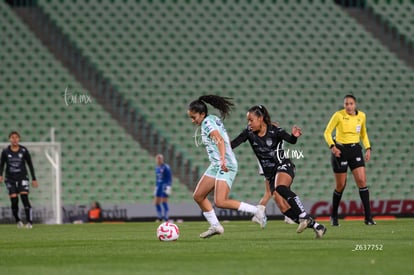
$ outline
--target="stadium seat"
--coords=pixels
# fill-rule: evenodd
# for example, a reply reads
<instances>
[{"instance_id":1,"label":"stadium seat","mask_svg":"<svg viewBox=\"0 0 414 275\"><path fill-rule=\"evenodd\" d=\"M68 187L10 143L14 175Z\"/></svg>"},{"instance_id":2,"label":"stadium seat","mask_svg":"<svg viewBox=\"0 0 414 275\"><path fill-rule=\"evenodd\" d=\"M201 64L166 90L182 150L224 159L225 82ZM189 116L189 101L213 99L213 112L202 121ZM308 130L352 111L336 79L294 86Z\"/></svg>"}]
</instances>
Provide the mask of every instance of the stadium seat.
<instances>
[{"instance_id":1,"label":"stadium seat","mask_svg":"<svg viewBox=\"0 0 414 275\"><path fill-rule=\"evenodd\" d=\"M412 26L412 16L414 8L414 3L411 1L384 1L369 0L367 3L368 8L372 8L375 13L381 16L383 23L392 27L396 27L399 33L406 36L407 40L406 42L414 42L414 29Z\"/></svg>"},{"instance_id":2,"label":"stadium seat","mask_svg":"<svg viewBox=\"0 0 414 275\"><path fill-rule=\"evenodd\" d=\"M6 4L2 2L1 7L2 13L8 15L0 17L2 36L8 36L13 29L13 35L20 38L18 46L14 40L2 40L1 56L17 56L7 63L7 72L13 72L3 86L1 94L6 97L8 104L0 116L4 129L17 129L22 133L23 141L43 141L48 135L50 127L56 127L56 140L62 143L62 199L64 204L89 204L92 198L99 198L102 203L119 202L121 198L124 203L135 203L136 199L128 196L114 198L110 192L107 197L101 195L105 192L100 186L117 183L125 190L136 186L130 179L140 179L140 184L152 186L154 179L153 171L155 163L152 157L136 142L96 103L88 105L75 104L67 106L64 99L64 91L69 83L73 93L88 93L54 58L19 20ZM115 149L121 145L128 152L128 156L121 165L117 165L123 156L106 150L116 143ZM35 190L31 198L35 206L38 198L48 199L47 194L40 196L43 190ZM39 182L46 180L42 167L36 167ZM109 177L105 176L105 170L110 170L114 172L113 181L108 181ZM137 162L147 163L144 169L134 164ZM31 47L35 51L27 51L25 44ZM60 5L55 5L52 10L60 10ZM181 183L175 178L175 182L178 187ZM7 143L7 137L3 137L3 141ZM12 29L15 24L20 27ZM26 89L18 89L23 85ZM91 194L95 191L100 194ZM3 196L0 201L5 201ZM152 196L152 190L148 193Z\"/></svg>"},{"instance_id":3,"label":"stadium seat","mask_svg":"<svg viewBox=\"0 0 414 275\"><path fill-rule=\"evenodd\" d=\"M103 73L131 105L140 110L170 143L180 149L191 162L202 171L208 163L204 149L194 145L194 127L186 115L187 104L202 94L213 93L234 97L235 107L231 116L225 122L230 138L235 137L246 125L246 110L253 105L262 104L270 108L272 120L277 121L288 131L294 123L303 126L304 134L292 148L301 149L306 158L293 160L298 167L294 185L309 200L324 200L331 196L332 178L328 151L321 135L330 117L341 105L343 94L354 93L359 100L359 107L367 113L369 134L374 148L372 161L367 164L368 181L375 176L386 186L393 186L385 181L386 167L395 154L406 154L398 149L404 142L389 143L401 125L413 125L411 105L414 101L411 91L414 80L412 69L408 68L336 5L331 1L268 1L250 2L190 1L183 5L178 2L116 1L67 1L63 4L45 0L38 0L38 4ZM139 167L129 163L143 156L143 163L153 163L152 159L110 119L102 108L77 106L76 110L63 107L52 109L53 119L47 125L57 123L60 140L65 141L65 153L71 161L64 160L67 172L81 168L76 163L78 157L66 150L91 150L78 145L82 139L75 139L66 128L72 126L88 129L100 128L87 138L110 150L92 150L94 157L101 159L102 170L113 181L116 177L110 173L114 166L122 172L121 180L127 185L135 171L143 185L149 184L153 176L150 172L141 175ZM1 22L9 20L10 26L18 25L33 48L39 49L37 55L14 53L8 63L35 64L37 68L45 68L45 76L36 74L37 69L24 70L24 77L15 77L20 74L6 74L7 83L1 83L12 100L19 101L10 91L19 90L21 82L30 82L31 90L44 82L51 84L41 90L49 95L35 94L47 105L60 106L63 100L54 98L55 91L63 92L62 83L76 83L18 21L13 14L8 13ZM235 151L241 168L235 186L243 186L233 191L242 199L259 200L263 185L251 186L251 182L261 181L252 150L245 144ZM385 9L393 14L398 26L409 25L412 5L390 2ZM116 141L125 143L133 155L121 170L110 143ZM13 49L13 44L2 40L0 56L9 56L7 49ZM33 140L48 130L44 129L31 133ZM413 161L406 156L408 167L399 171L405 175ZM17 115L17 125L25 129L24 120ZM386 2L370 0L369 5L381 6ZM384 193L380 198L390 198L396 195ZM90 118L93 113L101 114L98 119ZM81 118L82 123L73 122L74 118ZM101 127L95 126L96 119L102 123ZM354 190L345 196L355 197ZM188 191L176 196L186 197ZM407 173L408 182L414 178ZM37 128L46 126L32 123ZM218 113L210 107L210 113ZM404 26L400 29L409 34ZM22 69L11 67L18 72ZM121 199L131 200L128 196Z\"/></svg>"}]
</instances>

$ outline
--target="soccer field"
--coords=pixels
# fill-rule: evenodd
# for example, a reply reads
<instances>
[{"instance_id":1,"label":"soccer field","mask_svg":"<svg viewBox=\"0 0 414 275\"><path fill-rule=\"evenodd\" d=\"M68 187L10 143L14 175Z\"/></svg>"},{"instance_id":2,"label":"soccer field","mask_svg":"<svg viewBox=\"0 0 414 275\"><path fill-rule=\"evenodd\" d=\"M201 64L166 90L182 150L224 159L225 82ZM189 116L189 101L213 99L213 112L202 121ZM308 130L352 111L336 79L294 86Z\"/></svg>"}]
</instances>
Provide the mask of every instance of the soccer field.
<instances>
[{"instance_id":1,"label":"soccer field","mask_svg":"<svg viewBox=\"0 0 414 275\"><path fill-rule=\"evenodd\" d=\"M309 230L297 235L295 225L288 225L281 221L270 221L263 231L258 225L248 221L233 221L224 223L225 234L207 239L201 239L197 236L209 226L206 222L186 222L178 224L181 232L179 240L175 242L160 242L156 237L157 223L148 222L115 224L47 225L36 225L32 230L18 229L13 225L0 225L0 274L233 274L395 274L412 274L414 270L414 219L398 219L391 221L379 221L377 226L365 226L362 221L341 221L341 227L328 227L327 233L323 239L314 240L314 231Z\"/></svg>"}]
</instances>

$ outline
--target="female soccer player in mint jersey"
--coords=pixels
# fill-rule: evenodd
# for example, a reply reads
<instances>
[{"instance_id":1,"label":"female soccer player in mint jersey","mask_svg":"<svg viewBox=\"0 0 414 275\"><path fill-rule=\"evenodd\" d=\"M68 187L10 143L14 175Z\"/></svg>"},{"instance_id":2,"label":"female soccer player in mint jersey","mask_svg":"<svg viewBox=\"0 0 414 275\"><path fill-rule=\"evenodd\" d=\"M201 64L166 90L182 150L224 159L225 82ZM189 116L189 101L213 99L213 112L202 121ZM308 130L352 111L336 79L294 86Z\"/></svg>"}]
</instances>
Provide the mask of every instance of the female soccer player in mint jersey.
<instances>
[{"instance_id":1,"label":"female soccer player in mint jersey","mask_svg":"<svg viewBox=\"0 0 414 275\"><path fill-rule=\"evenodd\" d=\"M206 196L214 190L214 202L216 206L220 208L233 209L253 214L253 220L258 223L263 229L266 224L266 217L264 211L264 206L256 206L235 200L229 198L229 193L236 175L238 167L237 161L230 145L230 141L221 118L214 115L208 114L207 103L220 111L221 116L223 119L229 114L233 104L228 98L214 95L204 95L189 104L187 113L193 123L201 127L201 133L202 141L206 148L210 162L209 166L199 181L194 192L193 197L203 212L204 216L211 226L207 231L200 234L200 238L207 238L214 235L223 233L224 229L218 220L212 205Z\"/></svg>"},{"instance_id":2,"label":"female soccer player in mint jersey","mask_svg":"<svg viewBox=\"0 0 414 275\"><path fill-rule=\"evenodd\" d=\"M26 164L28 165L32 178L32 186L36 188L38 186L30 154L26 147L19 144L20 140L20 134L14 131L9 134L10 145L2 151L0 163L0 182L3 181L4 166L6 165L5 175L5 183L8 189L11 205L12 212L16 220L18 229L24 226L19 216L18 197L19 194L23 203L27 221L26 228L32 228L32 209L28 195L29 193L29 184L28 173L26 168Z\"/></svg>"},{"instance_id":3,"label":"female soccer player in mint jersey","mask_svg":"<svg viewBox=\"0 0 414 275\"><path fill-rule=\"evenodd\" d=\"M291 160L285 157L283 146L284 141L295 144L298 138L302 133L300 128L295 125L292 129L292 134L288 134L285 130L271 123L270 115L265 107L261 105L257 105L250 108L247 113L248 127L239 134L231 143L232 148L236 148L242 143L248 140L262 168L264 176L268 181L270 185L271 195L275 191L290 205L289 209L282 209L284 215L299 223L297 230L298 234L302 232L308 227L313 228L318 239L326 233L326 227L315 222L306 212L298 196L290 189L295 175L295 167ZM281 198L275 197L279 202L279 207L285 205Z\"/></svg>"},{"instance_id":4,"label":"female soccer player in mint jersey","mask_svg":"<svg viewBox=\"0 0 414 275\"><path fill-rule=\"evenodd\" d=\"M334 226L339 226L338 217L338 209L343 191L346 185L347 173L348 165L351 170L359 190L360 197L364 206L365 218L365 224L372 225L376 224L371 215L369 192L366 182L365 162L370 160L371 147L366 128L366 114L356 108L356 98L352 95L346 95L344 98L344 109L334 113L325 129L324 137L331 151L331 162L335 176L336 186L333 194L332 203L331 224ZM361 139L366 150L364 158L360 144ZM334 141L331 133L336 129L336 136Z\"/></svg>"}]
</instances>

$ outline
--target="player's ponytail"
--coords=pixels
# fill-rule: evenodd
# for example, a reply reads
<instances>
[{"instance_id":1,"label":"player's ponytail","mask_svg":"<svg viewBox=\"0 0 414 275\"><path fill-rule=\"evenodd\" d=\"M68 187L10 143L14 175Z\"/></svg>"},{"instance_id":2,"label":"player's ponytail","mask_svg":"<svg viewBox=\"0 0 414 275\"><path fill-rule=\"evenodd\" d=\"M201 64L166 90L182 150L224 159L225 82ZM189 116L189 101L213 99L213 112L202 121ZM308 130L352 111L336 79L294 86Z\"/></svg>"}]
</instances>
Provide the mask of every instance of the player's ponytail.
<instances>
[{"instance_id":1,"label":"player's ponytail","mask_svg":"<svg viewBox=\"0 0 414 275\"><path fill-rule=\"evenodd\" d=\"M231 108L231 107L235 105L229 100L232 98L218 96L216 95L203 95L198 98L198 99L194 101L189 104L189 110L194 112L201 113L205 113L206 117L208 115L208 111L206 103L209 104L220 111L220 116L221 114L222 119L224 119L230 114Z\"/></svg>"},{"instance_id":2,"label":"player's ponytail","mask_svg":"<svg viewBox=\"0 0 414 275\"><path fill-rule=\"evenodd\" d=\"M266 108L262 105L256 105L252 107L248 110L249 113L253 113L257 116L259 117L263 117L263 121L269 126L272 124L271 119L269 113Z\"/></svg>"}]
</instances>

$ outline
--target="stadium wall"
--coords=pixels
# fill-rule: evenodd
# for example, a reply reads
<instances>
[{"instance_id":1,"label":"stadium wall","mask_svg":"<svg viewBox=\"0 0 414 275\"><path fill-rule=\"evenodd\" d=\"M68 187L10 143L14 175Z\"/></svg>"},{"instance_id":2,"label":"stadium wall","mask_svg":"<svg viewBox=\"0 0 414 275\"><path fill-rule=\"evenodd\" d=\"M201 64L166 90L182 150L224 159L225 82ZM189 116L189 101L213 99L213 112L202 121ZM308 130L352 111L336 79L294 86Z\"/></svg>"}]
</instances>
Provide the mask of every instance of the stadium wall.
<instances>
[{"instance_id":1,"label":"stadium wall","mask_svg":"<svg viewBox=\"0 0 414 275\"><path fill-rule=\"evenodd\" d=\"M136 204L102 204L103 219L107 221L155 221L155 210L153 204L145 204L140 203ZM414 200L372 200L371 205L372 211L374 216L414 217ZM170 217L175 220L204 220L201 211L195 203L187 202L183 203L170 204ZM89 205L69 205L64 207L63 212L63 223L72 223L86 218ZM342 201L339 208L340 217L351 216L361 216L363 212L363 206L360 200L351 200L347 201ZM326 218L330 213L331 201L318 201L316 202L304 202L305 208L309 210L312 215L318 218ZM233 210L215 208L217 214L221 220L247 220L252 217L248 214ZM283 216L274 202L270 202L265 210L270 219L281 219ZM5 214L11 211L7 208L1 207L0 214L2 215L1 220L6 219ZM48 214L43 211L34 209L34 214L35 218L39 215Z\"/></svg>"}]
</instances>

